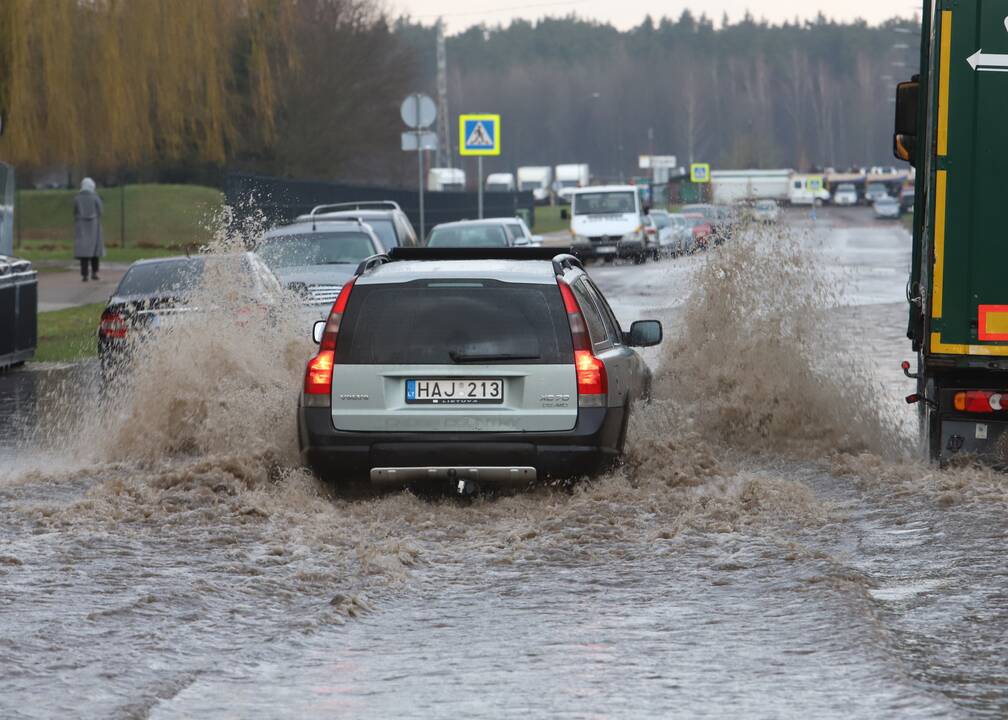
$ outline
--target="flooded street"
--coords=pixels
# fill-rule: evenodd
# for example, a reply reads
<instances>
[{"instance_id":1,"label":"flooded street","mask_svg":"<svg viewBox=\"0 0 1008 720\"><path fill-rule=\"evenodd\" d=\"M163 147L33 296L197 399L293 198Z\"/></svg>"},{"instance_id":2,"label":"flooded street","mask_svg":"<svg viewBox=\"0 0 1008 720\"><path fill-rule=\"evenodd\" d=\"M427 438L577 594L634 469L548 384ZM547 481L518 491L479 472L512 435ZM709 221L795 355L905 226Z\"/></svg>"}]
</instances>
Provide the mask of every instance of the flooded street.
<instances>
[{"instance_id":1,"label":"flooded street","mask_svg":"<svg viewBox=\"0 0 1008 720\"><path fill-rule=\"evenodd\" d=\"M705 717L1003 717L1008 714L1008 562L1004 557L1008 479L990 470L966 467L940 471L910 457L917 417L901 398L915 389L898 365L909 357L904 292L911 242L901 223L877 223L866 208L785 215L792 241L775 250L760 245L774 234L760 229L713 252L660 263L590 267L624 326L644 316L665 321L666 343L643 354L655 370L655 402L633 417L626 466L573 488L539 488L513 497L429 500L402 494L354 502L337 499L293 462L295 398L306 353L298 346L255 347L255 358L223 331L214 363L185 357L198 370L183 383L158 365L113 414L99 416L95 366L27 369L0 376L0 704L2 718L354 717L578 718Z\"/></svg>"}]
</instances>

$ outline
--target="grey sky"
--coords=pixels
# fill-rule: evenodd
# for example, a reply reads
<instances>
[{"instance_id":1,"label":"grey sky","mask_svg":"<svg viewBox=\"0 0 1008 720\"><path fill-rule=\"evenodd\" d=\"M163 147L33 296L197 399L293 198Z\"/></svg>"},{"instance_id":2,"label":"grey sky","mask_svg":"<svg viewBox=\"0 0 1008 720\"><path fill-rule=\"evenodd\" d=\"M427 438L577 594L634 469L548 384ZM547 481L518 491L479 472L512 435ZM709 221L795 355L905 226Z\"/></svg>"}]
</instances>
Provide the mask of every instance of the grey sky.
<instances>
[{"instance_id":1,"label":"grey sky","mask_svg":"<svg viewBox=\"0 0 1008 720\"><path fill-rule=\"evenodd\" d=\"M911 0L847 0L841 3L822 0L713 0L709 2L657 2L645 0L581 0L575 1L553 0L387 0L389 9L396 13L403 13L429 24L440 15L444 16L450 33L483 22L490 24L506 23L516 17L534 19L549 15L560 16L575 12L581 17L610 23L622 29L638 24L645 15L677 17L686 7L698 15L703 12L718 21L725 11L733 20L742 17L748 8L756 18L764 17L772 21L813 17L821 10L826 16L841 20L850 20L859 17L873 23L895 16L911 17L922 5Z\"/></svg>"}]
</instances>

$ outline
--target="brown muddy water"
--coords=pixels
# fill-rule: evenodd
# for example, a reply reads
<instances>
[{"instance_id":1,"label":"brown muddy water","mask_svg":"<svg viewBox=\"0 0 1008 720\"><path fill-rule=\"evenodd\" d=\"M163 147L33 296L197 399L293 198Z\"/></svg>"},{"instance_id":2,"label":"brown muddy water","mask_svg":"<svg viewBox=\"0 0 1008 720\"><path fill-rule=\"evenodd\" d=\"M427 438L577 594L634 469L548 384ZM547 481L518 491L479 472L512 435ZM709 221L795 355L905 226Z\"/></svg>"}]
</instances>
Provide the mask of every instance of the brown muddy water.
<instances>
[{"instance_id":1,"label":"brown muddy water","mask_svg":"<svg viewBox=\"0 0 1008 720\"><path fill-rule=\"evenodd\" d=\"M828 213L813 225L795 213L787 230L750 232L715 253L658 264L591 269L624 323L650 315L666 320L666 344L646 357L656 369L656 401L635 414L627 462L617 472L568 488L537 488L513 497L434 501L403 494L356 502L342 501L297 467L293 411L308 334L232 326L211 316L196 329L180 328L148 353L130 391L112 399L98 396L94 367L33 368L0 379L0 718L95 717L551 717L1003 717L1008 714L1008 573L1004 556L1008 481L979 467L938 471L914 459L914 415L898 402L908 387L897 366L906 353L902 296L910 242L900 227L875 224L864 210Z\"/></svg>"}]
</instances>

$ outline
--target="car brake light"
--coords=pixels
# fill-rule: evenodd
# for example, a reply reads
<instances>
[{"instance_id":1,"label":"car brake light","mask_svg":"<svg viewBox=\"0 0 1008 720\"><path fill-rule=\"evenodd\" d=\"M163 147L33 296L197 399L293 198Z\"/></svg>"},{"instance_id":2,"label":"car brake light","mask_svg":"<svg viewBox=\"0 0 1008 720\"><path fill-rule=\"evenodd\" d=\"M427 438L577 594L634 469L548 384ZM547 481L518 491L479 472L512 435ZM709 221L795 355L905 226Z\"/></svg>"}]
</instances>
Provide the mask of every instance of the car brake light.
<instances>
[{"instance_id":1,"label":"car brake light","mask_svg":"<svg viewBox=\"0 0 1008 720\"><path fill-rule=\"evenodd\" d=\"M331 310L323 331L318 354L310 360L306 368L304 384L304 394L309 395L323 395L327 396L331 395L334 360L338 334L341 323L356 277L349 280L342 288Z\"/></svg>"},{"instance_id":2,"label":"car brake light","mask_svg":"<svg viewBox=\"0 0 1008 720\"><path fill-rule=\"evenodd\" d=\"M958 412L985 413L997 412L1007 408L1002 407L1003 394L991 391L958 391L954 397L954 407Z\"/></svg>"},{"instance_id":3,"label":"car brake light","mask_svg":"<svg viewBox=\"0 0 1008 720\"><path fill-rule=\"evenodd\" d=\"M100 317L99 334L107 338L120 339L127 337L128 326L124 318L120 313L106 310Z\"/></svg>"},{"instance_id":4,"label":"car brake light","mask_svg":"<svg viewBox=\"0 0 1008 720\"><path fill-rule=\"evenodd\" d=\"M592 350L592 345L582 311L570 286L558 276L557 280L567 314L572 337L578 392L578 404L582 407L596 406L603 407L607 404L607 372L603 361L595 356Z\"/></svg>"}]
</instances>

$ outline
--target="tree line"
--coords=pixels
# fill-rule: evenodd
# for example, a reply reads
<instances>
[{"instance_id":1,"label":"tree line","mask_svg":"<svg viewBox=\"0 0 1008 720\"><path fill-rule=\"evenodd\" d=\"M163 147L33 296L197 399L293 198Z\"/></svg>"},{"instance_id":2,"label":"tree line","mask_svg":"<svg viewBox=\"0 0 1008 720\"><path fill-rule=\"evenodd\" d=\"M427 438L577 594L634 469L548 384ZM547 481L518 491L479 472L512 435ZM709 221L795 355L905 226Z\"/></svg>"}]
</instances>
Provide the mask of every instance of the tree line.
<instances>
[{"instance_id":1,"label":"tree line","mask_svg":"<svg viewBox=\"0 0 1008 720\"><path fill-rule=\"evenodd\" d=\"M410 186L415 182L415 156L399 149L399 102L416 89L436 95L435 27L390 16L373 0L8 0L0 4L0 105L5 131L0 138L0 159L28 168L61 165L84 172L155 174L167 168L233 168L267 174ZM486 172L524 165L587 162L600 179L634 174L640 154L669 154L722 167L839 167L885 162L889 152L893 87L917 65L917 21L895 19L879 26L826 20L770 24L748 16L734 23L683 13L677 18L650 19L627 31L573 16L490 27L479 25L447 38L449 113L494 111L503 117L503 155L486 161Z\"/></svg>"}]
</instances>

